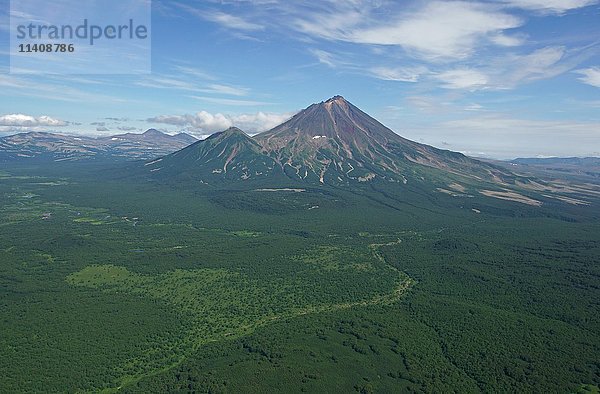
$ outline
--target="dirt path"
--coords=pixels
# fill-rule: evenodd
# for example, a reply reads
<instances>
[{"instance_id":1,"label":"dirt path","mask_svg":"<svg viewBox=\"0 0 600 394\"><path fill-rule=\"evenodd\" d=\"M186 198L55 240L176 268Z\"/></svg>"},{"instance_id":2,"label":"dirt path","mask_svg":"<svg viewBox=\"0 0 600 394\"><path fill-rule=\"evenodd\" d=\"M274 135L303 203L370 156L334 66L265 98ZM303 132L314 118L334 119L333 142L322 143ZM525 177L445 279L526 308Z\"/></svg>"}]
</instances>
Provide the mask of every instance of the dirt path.
<instances>
[{"instance_id":1,"label":"dirt path","mask_svg":"<svg viewBox=\"0 0 600 394\"><path fill-rule=\"evenodd\" d=\"M392 270L398 275L398 285L389 293L375 296L370 299L360 301L334 304L314 306L298 309L280 315L267 317L251 325L245 326L244 329L251 330L272 322L304 315L350 309L356 307L361 307L375 305L389 305L401 299L408 291L413 286L417 283L416 281L403 272L386 261L384 257L380 254L379 248L389 246L399 245L403 240L399 239L396 241L381 244L373 243L368 246L374 256L378 261Z\"/></svg>"},{"instance_id":2,"label":"dirt path","mask_svg":"<svg viewBox=\"0 0 600 394\"><path fill-rule=\"evenodd\" d=\"M325 305L311 306L286 312L279 315L266 317L248 325L240 327L235 333L228 333L219 340L230 340L239 338L250 334L257 329L261 327L274 322L311 314L331 312L359 307L363 307L375 305L389 305L400 300L417 282L406 274L386 261L380 252L379 248L401 244L402 240L398 239L399 240L387 243L373 243L368 246L372 254L379 262L393 271L398 275L398 281L396 287L389 293L375 296L369 299L359 301ZM178 362L172 364L148 374L122 377L120 386L115 388L103 390L103 393L114 393L119 391L123 388L136 383L141 379L152 376L176 367L185 361L188 356L182 355ZM217 342L215 339L197 341L193 346L194 351L206 344Z\"/></svg>"}]
</instances>

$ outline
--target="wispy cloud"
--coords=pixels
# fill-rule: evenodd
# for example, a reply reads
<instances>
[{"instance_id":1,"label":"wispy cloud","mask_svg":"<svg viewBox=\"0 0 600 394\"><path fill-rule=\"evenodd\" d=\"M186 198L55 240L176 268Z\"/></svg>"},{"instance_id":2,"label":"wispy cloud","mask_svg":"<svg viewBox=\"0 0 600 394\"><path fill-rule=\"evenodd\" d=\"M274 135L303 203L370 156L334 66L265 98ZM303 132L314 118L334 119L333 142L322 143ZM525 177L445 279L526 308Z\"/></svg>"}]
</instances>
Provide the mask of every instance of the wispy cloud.
<instances>
[{"instance_id":1,"label":"wispy cloud","mask_svg":"<svg viewBox=\"0 0 600 394\"><path fill-rule=\"evenodd\" d=\"M223 12L214 11L212 12L205 12L201 13L202 17L210 21L223 25L225 27L245 31L250 31L263 30L264 26L247 21L240 17L228 14Z\"/></svg>"},{"instance_id":2,"label":"wispy cloud","mask_svg":"<svg viewBox=\"0 0 600 394\"><path fill-rule=\"evenodd\" d=\"M582 82L589 85L600 88L600 67L592 67L590 68L582 69L574 71L578 74L583 75L578 79Z\"/></svg>"},{"instance_id":3,"label":"wispy cloud","mask_svg":"<svg viewBox=\"0 0 600 394\"><path fill-rule=\"evenodd\" d=\"M562 14L569 10L576 9L592 5L598 4L598 0L506 0L503 2L510 6L530 10L546 13Z\"/></svg>"},{"instance_id":4,"label":"wispy cloud","mask_svg":"<svg viewBox=\"0 0 600 394\"><path fill-rule=\"evenodd\" d=\"M199 89L199 91L207 93L211 93L227 95L238 96L245 96L249 94L250 89L243 87L238 87L220 84L211 84L206 87L207 88Z\"/></svg>"},{"instance_id":5,"label":"wispy cloud","mask_svg":"<svg viewBox=\"0 0 600 394\"><path fill-rule=\"evenodd\" d=\"M181 77L176 74L174 75L168 75L156 74L144 78L135 82L135 85L142 87L158 89L167 89L178 90L201 93L215 94L220 95L245 96L249 94L250 90L249 88L215 83L205 84L204 82L191 80L185 76Z\"/></svg>"},{"instance_id":6,"label":"wispy cloud","mask_svg":"<svg viewBox=\"0 0 600 394\"><path fill-rule=\"evenodd\" d=\"M246 20L241 17L220 11L194 7L181 3L175 3L176 6L191 14L208 21L216 23L226 28L235 30L248 32L264 30L264 26Z\"/></svg>"},{"instance_id":7,"label":"wispy cloud","mask_svg":"<svg viewBox=\"0 0 600 394\"><path fill-rule=\"evenodd\" d=\"M568 63L561 62L566 54L565 47L547 47L536 50L529 54L523 55L508 55L498 63L504 64L509 71L500 76L501 78L497 81L497 85L507 87L513 87L521 83L551 78L563 73L572 66Z\"/></svg>"},{"instance_id":8,"label":"wispy cloud","mask_svg":"<svg viewBox=\"0 0 600 394\"><path fill-rule=\"evenodd\" d=\"M254 106L269 105L274 104L267 102L250 100L246 100L230 99L220 98L201 96L190 96L191 98L202 101L210 103L231 106Z\"/></svg>"},{"instance_id":9,"label":"wispy cloud","mask_svg":"<svg viewBox=\"0 0 600 394\"><path fill-rule=\"evenodd\" d=\"M424 66L419 67L399 68L383 66L370 69L372 76L384 80L391 80L409 82L415 82L419 81L434 82L441 88L467 91L490 90L501 90L514 89L524 84L540 80L553 78L574 68L581 60L587 56L580 51L568 51L563 47L545 47L526 54L505 53L501 56L488 58L486 64L475 64L469 67L436 64L430 65L431 70ZM588 79L587 73L593 81L593 68L578 72L585 76L581 80Z\"/></svg>"},{"instance_id":10,"label":"wispy cloud","mask_svg":"<svg viewBox=\"0 0 600 394\"><path fill-rule=\"evenodd\" d=\"M459 89L476 90L485 87L489 81L488 77L480 71L472 69L463 68L461 69L455 69L442 72L434 77L443 83L442 87L449 89Z\"/></svg>"},{"instance_id":11,"label":"wispy cloud","mask_svg":"<svg viewBox=\"0 0 600 394\"><path fill-rule=\"evenodd\" d=\"M155 74L135 82L135 85L142 87L145 87L159 89L172 89L192 91L197 91L199 88L197 83L186 80L178 79L171 76L165 75Z\"/></svg>"},{"instance_id":12,"label":"wispy cloud","mask_svg":"<svg viewBox=\"0 0 600 394\"><path fill-rule=\"evenodd\" d=\"M122 97L89 91L78 87L71 87L68 78L52 81L48 78L42 79L35 76L17 76L9 74L0 74L0 87L5 88L4 92L9 92L13 95L42 98L46 100L70 102L79 102L83 101L96 103L99 102L121 102L130 101Z\"/></svg>"},{"instance_id":13,"label":"wispy cloud","mask_svg":"<svg viewBox=\"0 0 600 394\"><path fill-rule=\"evenodd\" d=\"M324 50L318 49L310 49L310 53L314 55L320 63L332 68L335 68L346 63L341 61L337 56L330 52Z\"/></svg>"},{"instance_id":14,"label":"wispy cloud","mask_svg":"<svg viewBox=\"0 0 600 394\"><path fill-rule=\"evenodd\" d=\"M331 14L325 12L313 14L296 20L293 25L297 30L314 37L323 39L349 42L360 44L398 46L415 55L429 60L458 59L469 57L480 43L507 45L499 39L503 31L521 26L524 22L519 18L504 12L495 7L482 3L459 1L433 1L427 3L416 11L392 14L383 21L367 12L351 8Z\"/></svg>"},{"instance_id":15,"label":"wispy cloud","mask_svg":"<svg viewBox=\"0 0 600 394\"><path fill-rule=\"evenodd\" d=\"M176 72L202 80L217 80L218 78L211 74L201 69L188 66L180 65L176 65L173 67Z\"/></svg>"},{"instance_id":16,"label":"wispy cloud","mask_svg":"<svg viewBox=\"0 0 600 394\"><path fill-rule=\"evenodd\" d=\"M354 0L343 2L331 0L296 3L268 0L266 4L253 1L226 3L221 10L194 8L195 15L219 24L233 32L273 31L273 37L281 36L310 43L309 52L324 66L355 74L360 73L382 80L405 82L426 82L431 87L470 91L486 89L512 89L529 82L551 78L574 69L580 61L573 56L567 59L571 48L558 44L535 48L535 41L523 29L528 22L527 11L546 14L561 14L567 11L597 4L599 0L505 0L491 1L435 0L406 2L401 5L391 1ZM226 12L243 11L243 18ZM344 53L334 50L344 47ZM374 54L368 58L366 52Z\"/></svg>"},{"instance_id":17,"label":"wispy cloud","mask_svg":"<svg viewBox=\"0 0 600 394\"><path fill-rule=\"evenodd\" d=\"M377 66L379 67L374 67L369 70L372 75L377 78L383 80L393 81L410 82L418 82L421 76L429 72L426 66L404 67L397 67Z\"/></svg>"}]
</instances>

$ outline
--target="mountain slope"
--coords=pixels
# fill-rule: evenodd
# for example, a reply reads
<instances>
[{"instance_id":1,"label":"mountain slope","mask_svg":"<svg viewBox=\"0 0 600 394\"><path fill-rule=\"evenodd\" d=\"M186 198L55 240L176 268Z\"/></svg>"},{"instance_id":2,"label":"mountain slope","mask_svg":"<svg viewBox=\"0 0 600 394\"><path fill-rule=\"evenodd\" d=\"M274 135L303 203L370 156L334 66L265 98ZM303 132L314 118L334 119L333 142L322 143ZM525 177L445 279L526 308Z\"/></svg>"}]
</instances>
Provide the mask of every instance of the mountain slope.
<instances>
[{"instance_id":1,"label":"mountain slope","mask_svg":"<svg viewBox=\"0 0 600 394\"><path fill-rule=\"evenodd\" d=\"M20 158L33 159L39 158L57 160L65 160L70 158L85 157L95 157L101 154L105 149L104 144L92 138L83 136L72 136L41 132L27 132L0 138L0 158L7 160Z\"/></svg>"},{"instance_id":2,"label":"mountain slope","mask_svg":"<svg viewBox=\"0 0 600 394\"><path fill-rule=\"evenodd\" d=\"M225 131L214 134L204 140L199 141L179 151L157 160L145 164L146 170L159 177L178 178L187 178L200 180L205 183L210 183L217 180L246 180L266 177L273 174L276 170L276 163L269 157L261 153L261 146L238 128L231 128Z\"/></svg>"},{"instance_id":3,"label":"mountain slope","mask_svg":"<svg viewBox=\"0 0 600 394\"><path fill-rule=\"evenodd\" d=\"M173 136L151 129L142 134L129 133L107 137L94 138L90 137L36 132L22 133L0 138L0 159L6 160L23 159L36 159L57 161L68 160L76 160L101 158L138 159L148 159L163 156L181 149L198 140L184 132Z\"/></svg>"},{"instance_id":4,"label":"mountain slope","mask_svg":"<svg viewBox=\"0 0 600 394\"><path fill-rule=\"evenodd\" d=\"M336 96L326 101L312 105L299 113L285 123L255 137L256 141L263 147L263 152L273 158L290 177L305 180L336 184L354 181L364 182L379 178L397 182L407 183L410 177L419 178L425 175L424 168L430 168L472 179L503 181L510 179L512 174L497 167L471 159L459 153L441 150L403 138L341 97Z\"/></svg>"},{"instance_id":5,"label":"mountain slope","mask_svg":"<svg viewBox=\"0 0 600 394\"><path fill-rule=\"evenodd\" d=\"M529 173L546 178L557 179L576 180L582 182L591 182L597 184L600 182L600 157L572 157L562 158L554 157L552 158L520 158L507 162L502 162L498 165L510 166L510 170L517 172Z\"/></svg>"},{"instance_id":6,"label":"mountain slope","mask_svg":"<svg viewBox=\"0 0 600 394\"><path fill-rule=\"evenodd\" d=\"M180 133L176 135L169 135L161 132L155 129L150 129L141 134L129 133L98 139L99 142L104 144L109 148L109 152L118 155L123 154L132 159L143 159L159 157L166 155L179 150L197 141L197 139L185 133Z\"/></svg>"}]
</instances>

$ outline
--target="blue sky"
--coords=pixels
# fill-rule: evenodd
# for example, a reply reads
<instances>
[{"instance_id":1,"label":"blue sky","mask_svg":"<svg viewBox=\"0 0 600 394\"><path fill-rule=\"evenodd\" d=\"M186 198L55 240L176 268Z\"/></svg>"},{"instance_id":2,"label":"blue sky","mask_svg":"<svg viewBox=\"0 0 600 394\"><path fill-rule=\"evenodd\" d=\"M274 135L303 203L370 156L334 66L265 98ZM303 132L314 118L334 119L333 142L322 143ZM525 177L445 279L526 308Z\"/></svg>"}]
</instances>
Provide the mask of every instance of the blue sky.
<instances>
[{"instance_id":1,"label":"blue sky","mask_svg":"<svg viewBox=\"0 0 600 394\"><path fill-rule=\"evenodd\" d=\"M304 107L339 94L403 136L416 141L477 156L509 158L520 156L600 156L600 6L597 0L398 1L377 0L317 1L252 0L226 1L152 1L152 73L148 75L32 75L10 74L8 68L9 34L9 1L0 0L0 133L6 134L31 130L97 135L137 132L153 127L169 132L187 131L201 137L235 124L252 134L273 127Z\"/></svg>"}]
</instances>

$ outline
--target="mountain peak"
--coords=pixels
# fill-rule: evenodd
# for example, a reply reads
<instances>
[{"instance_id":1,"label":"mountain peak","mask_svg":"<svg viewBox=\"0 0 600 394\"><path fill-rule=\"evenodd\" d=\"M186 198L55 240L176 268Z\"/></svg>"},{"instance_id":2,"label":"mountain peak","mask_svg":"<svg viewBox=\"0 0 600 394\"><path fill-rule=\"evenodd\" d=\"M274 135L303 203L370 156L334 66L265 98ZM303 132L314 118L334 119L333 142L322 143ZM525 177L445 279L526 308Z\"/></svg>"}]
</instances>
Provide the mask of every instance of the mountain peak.
<instances>
[{"instance_id":1,"label":"mountain peak","mask_svg":"<svg viewBox=\"0 0 600 394\"><path fill-rule=\"evenodd\" d=\"M222 132L225 134L242 134L247 135L244 131L236 127L231 127L226 130Z\"/></svg>"},{"instance_id":2,"label":"mountain peak","mask_svg":"<svg viewBox=\"0 0 600 394\"><path fill-rule=\"evenodd\" d=\"M327 103L337 103L339 104L348 103L346 99L342 96L340 95L336 95L324 102Z\"/></svg>"},{"instance_id":3,"label":"mountain peak","mask_svg":"<svg viewBox=\"0 0 600 394\"><path fill-rule=\"evenodd\" d=\"M220 140L225 138L229 139L231 137L243 137L244 141L246 139L252 141L248 135L242 130L236 127L231 127L223 131L215 133L208 137L207 140L213 140L218 139Z\"/></svg>"},{"instance_id":4,"label":"mountain peak","mask_svg":"<svg viewBox=\"0 0 600 394\"><path fill-rule=\"evenodd\" d=\"M150 128L152 129L148 129L145 133L144 131L143 135L148 136L160 136L165 134L153 128Z\"/></svg>"},{"instance_id":5,"label":"mountain peak","mask_svg":"<svg viewBox=\"0 0 600 394\"><path fill-rule=\"evenodd\" d=\"M218 179L245 180L267 176L277 170L275 161L262 153L260 145L239 128L231 127L226 130L215 133L203 140L198 141L179 151L155 161L146 164L145 167L151 172L156 173L156 176L171 177L183 175L192 179L199 179L205 182L212 183Z\"/></svg>"}]
</instances>

